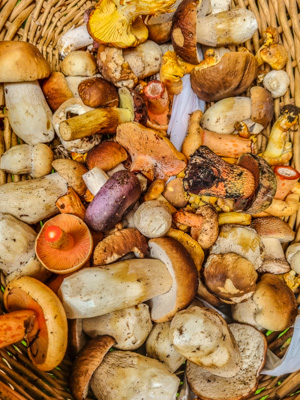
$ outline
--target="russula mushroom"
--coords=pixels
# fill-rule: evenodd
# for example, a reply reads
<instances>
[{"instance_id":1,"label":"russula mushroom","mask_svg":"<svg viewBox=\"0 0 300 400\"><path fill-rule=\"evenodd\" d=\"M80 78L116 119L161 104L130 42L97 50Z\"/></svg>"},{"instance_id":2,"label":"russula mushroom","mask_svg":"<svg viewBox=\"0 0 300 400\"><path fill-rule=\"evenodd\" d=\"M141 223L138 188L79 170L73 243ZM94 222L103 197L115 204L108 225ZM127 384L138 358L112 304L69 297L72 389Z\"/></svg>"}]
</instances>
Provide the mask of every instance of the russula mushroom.
<instances>
[{"instance_id":1,"label":"russula mushroom","mask_svg":"<svg viewBox=\"0 0 300 400\"><path fill-rule=\"evenodd\" d=\"M146 354L150 357L158 360L164 363L168 366L169 370L174 373L185 361L185 357L176 351L170 339L170 326L171 322L170 321L157 324L153 327L147 339L146 344Z\"/></svg>"},{"instance_id":2,"label":"russula mushroom","mask_svg":"<svg viewBox=\"0 0 300 400\"><path fill-rule=\"evenodd\" d=\"M105 141L92 148L88 153L86 159L86 163L89 169L90 170L97 167L106 172L114 168L121 163L126 160L128 156L126 150L119 144L115 142Z\"/></svg>"},{"instance_id":3,"label":"russula mushroom","mask_svg":"<svg viewBox=\"0 0 300 400\"><path fill-rule=\"evenodd\" d=\"M86 334L91 337L95 337L99 335L108 335L114 338L115 342L114 347L121 350L134 350L139 348L146 340L152 328L152 324L150 316L149 305L142 303L135 306L116 311L100 316L92 318L87 318L83 319L83 329Z\"/></svg>"},{"instance_id":4,"label":"russula mushroom","mask_svg":"<svg viewBox=\"0 0 300 400\"><path fill-rule=\"evenodd\" d=\"M176 375L170 372L168 368L162 363L158 361L140 354L127 351L114 351L107 354L102 362L93 375L91 382L91 387L94 394L98 400L106 399L104 400L127 399L142 398L146 400L154 399L167 400L174 400L176 396L180 381Z\"/></svg>"},{"instance_id":5,"label":"russula mushroom","mask_svg":"<svg viewBox=\"0 0 300 400\"><path fill-rule=\"evenodd\" d=\"M162 238L156 238L149 240L148 244L150 257L159 259L165 263L172 278L172 286L168 292L154 297L150 299L149 303L151 311L151 319L156 322L163 322L171 320L178 310L182 310L190 304L196 295L198 283L198 274L194 263L191 257L183 245L174 239L169 237L164 237Z\"/></svg>"},{"instance_id":6,"label":"russula mushroom","mask_svg":"<svg viewBox=\"0 0 300 400\"><path fill-rule=\"evenodd\" d=\"M115 226L115 224L121 220L125 212L133 206L138 200L141 194L141 187L138 178L132 173L126 170L122 170L113 174L113 175L101 188L87 208L85 216L85 220L88 226L89 226L96 231L103 231L111 229Z\"/></svg>"},{"instance_id":7,"label":"russula mushroom","mask_svg":"<svg viewBox=\"0 0 300 400\"><path fill-rule=\"evenodd\" d=\"M272 127L271 132L266 149L261 156L269 162L269 159L275 159L279 157L283 154L287 131L293 126L297 123L298 119L299 112L299 108L293 105L287 105L282 108L280 117L276 121Z\"/></svg>"},{"instance_id":8,"label":"russula mushroom","mask_svg":"<svg viewBox=\"0 0 300 400\"><path fill-rule=\"evenodd\" d=\"M118 107L119 103L119 99L117 90L114 85L102 78L98 77L94 77L85 80L80 83L78 87L78 92L80 97L85 105L95 108L100 107Z\"/></svg>"},{"instance_id":9,"label":"russula mushroom","mask_svg":"<svg viewBox=\"0 0 300 400\"><path fill-rule=\"evenodd\" d=\"M148 117L147 126L155 129L162 130L168 130L168 123L170 114L169 99L168 93L165 86L162 82L155 80L151 80L144 89L144 95L146 98L148 106Z\"/></svg>"},{"instance_id":10,"label":"russula mushroom","mask_svg":"<svg viewBox=\"0 0 300 400\"><path fill-rule=\"evenodd\" d=\"M59 294L69 319L78 318L88 318L106 314L132 306L139 304L161 294L168 292L172 285L172 278L165 264L160 259L132 259L115 263L100 267L87 268L77 271L63 280L59 290Z\"/></svg>"},{"instance_id":11,"label":"russula mushroom","mask_svg":"<svg viewBox=\"0 0 300 400\"><path fill-rule=\"evenodd\" d=\"M287 91L290 84L290 80L288 75L286 71L280 70L273 70L271 71L265 75L263 82L264 87L270 92L273 98L277 98L283 96Z\"/></svg>"},{"instance_id":12,"label":"russula mushroom","mask_svg":"<svg viewBox=\"0 0 300 400\"><path fill-rule=\"evenodd\" d=\"M286 251L286 258L290 265L291 269L295 271L298 274L300 274L300 245L297 241L297 243L294 243L289 246Z\"/></svg>"},{"instance_id":13,"label":"russula mushroom","mask_svg":"<svg viewBox=\"0 0 300 400\"><path fill-rule=\"evenodd\" d=\"M275 175L268 163L261 157L247 153L249 154L244 154L239 157L237 164L251 171L255 180L255 189L253 195L245 199L240 198L235 201L234 208L235 211L242 211L251 214L257 214L267 209L271 205L276 192L277 184Z\"/></svg>"},{"instance_id":14,"label":"russula mushroom","mask_svg":"<svg viewBox=\"0 0 300 400\"><path fill-rule=\"evenodd\" d=\"M92 109L84 104L81 99L77 98L71 98L63 103L55 112L53 116L53 123L55 131L59 138L64 148L68 151L72 152L85 153L95 146L101 142L101 135L97 134L70 141L63 140L60 134L59 127L61 122L66 120L69 116L74 115L80 115Z\"/></svg>"},{"instance_id":15,"label":"russula mushroom","mask_svg":"<svg viewBox=\"0 0 300 400\"><path fill-rule=\"evenodd\" d=\"M134 218L134 223L137 229L144 235L149 238L161 237L165 235L171 227L172 223L172 216L170 212L164 204L157 200L149 200L140 205L138 209L135 211Z\"/></svg>"},{"instance_id":16,"label":"russula mushroom","mask_svg":"<svg viewBox=\"0 0 300 400\"><path fill-rule=\"evenodd\" d=\"M52 162L52 167L67 181L69 186L70 186L81 196L84 194L87 188L83 179L82 176L84 174L88 171L86 167L81 163L74 160L66 159L57 159Z\"/></svg>"},{"instance_id":17,"label":"russula mushroom","mask_svg":"<svg viewBox=\"0 0 300 400\"><path fill-rule=\"evenodd\" d=\"M12 147L8 150L1 156L0 167L2 170L8 172L12 174L30 174L34 178L38 178L46 175L50 173L52 168L51 164L53 160L53 153L49 146L43 143L39 143L31 147L29 144L24 144Z\"/></svg>"},{"instance_id":18,"label":"russula mushroom","mask_svg":"<svg viewBox=\"0 0 300 400\"><path fill-rule=\"evenodd\" d=\"M83 400L87 398L89 387L90 381L94 372L96 370L106 354L115 343L114 339L109 336L98 336L89 341L76 357L72 366L72 369L70 377L70 386L71 392L75 399L76 400Z\"/></svg>"},{"instance_id":19,"label":"russula mushroom","mask_svg":"<svg viewBox=\"0 0 300 400\"><path fill-rule=\"evenodd\" d=\"M238 303L250 297L254 293L256 281L258 276L252 263L243 257L235 253L227 253L223 254L211 254L208 258L204 267L204 273L205 283L208 289L223 302L231 304L234 303Z\"/></svg>"},{"instance_id":20,"label":"russula mushroom","mask_svg":"<svg viewBox=\"0 0 300 400\"><path fill-rule=\"evenodd\" d=\"M29 275L41 280L45 280L48 276L39 261L37 260L34 249L34 245L37 234L30 226L8 214L0 214L0 267L3 273L7 275L7 280L10 280L14 277L18 276Z\"/></svg>"},{"instance_id":21,"label":"russula mushroom","mask_svg":"<svg viewBox=\"0 0 300 400\"><path fill-rule=\"evenodd\" d=\"M76 28L73 27L61 36L59 40L57 45L60 57L64 58L68 53L85 47L93 43L93 39L89 34L87 30L86 23Z\"/></svg>"},{"instance_id":22,"label":"russula mushroom","mask_svg":"<svg viewBox=\"0 0 300 400\"><path fill-rule=\"evenodd\" d=\"M74 215L68 214L59 214L46 222L43 226L36 239L35 250L38 258L44 267L52 272L63 274L75 271L81 267L89 258L93 249L93 241L91 233L85 223L79 218Z\"/></svg>"},{"instance_id":23,"label":"russula mushroom","mask_svg":"<svg viewBox=\"0 0 300 400\"><path fill-rule=\"evenodd\" d=\"M245 258L251 262L254 266L256 270L261 267L263 262L264 250L264 246L261 239L254 229L246 226L242 226L230 224L226 225L221 225L220 230L219 237L211 248L210 250L210 254L218 254L235 253Z\"/></svg>"},{"instance_id":24,"label":"russula mushroom","mask_svg":"<svg viewBox=\"0 0 300 400\"><path fill-rule=\"evenodd\" d=\"M267 217L254 218L250 226L255 229L257 233L261 238L265 249L265 253L262 266L257 270L260 272L267 272L277 274L287 273L291 269L287 261L286 261L281 243L285 243L293 241L295 237L295 233L286 222L277 217L271 216Z\"/></svg>"},{"instance_id":25,"label":"russula mushroom","mask_svg":"<svg viewBox=\"0 0 300 400\"><path fill-rule=\"evenodd\" d=\"M258 66L255 57L249 52L230 52L226 53L220 57L214 49L208 49L205 54L205 59L191 71L191 84L192 88L199 98L208 102L216 101L228 97L236 96L244 92L252 83L255 78L256 78Z\"/></svg>"},{"instance_id":26,"label":"russula mushroom","mask_svg":"<svg viewBox=\"0 0 300 400\"><path fill-rule=\"evenodd\" d=\"M267 343L264 335L256 329L248 325L236 324L229 324L228 327L236 342L241 358L241 367L235 376L229 378L216 376L212 373L200 367L189 361L187 363L187 380L192 390L200 399L213 400L241 400L247 398L253 394L257 388L259 382L258 377L266 361Z\"/></svg>"},{"instance_id":27,"label":"russula mushroom","mask_svg":"<svg viewBox=\"0 0 300 400\"><path fill-rule=\"evenodd\" d=\"M253 174L249 170L237 165L228 163L218 156L207 147L205 146L200 146L190 158L189 162L185 171L185 176L183 180L184 190L191 193L199 195L214 196L222 198L230 198L234 199L241 198L248 198L253 194L255 187L255 182Z\"/></svg>"},{"instance_id":28,"label":"russula mushroom","mask_svg":"<svg viewBox=\"0 0 300 400\"><path fill-rule=\"evenodd\" d=\"M38 82L39 79L47 78L51 72L50 66L36 47L28 42L20 41L2 41L0 44L0 82L4 82L5 103L8 110L8 119L13 130L22 140L31 145L50 142L54 137L54 132L51 120L52 118L52 113L48 105Z\"/></svg>"},{"instance_id":29,"label":"russula mushroom","mask_svg":"<svg viewBox=\"0 0 300 400\"><path fill-rule=\"evenodd\" d=\"M60 65L62 73L67 76L83 76L90 77L94 76L97 71L97 65L96 60L92 54L88 52L84 51L72 51L64 58Z\"/></svg>"},{"instance_id":30,"label":"russula mushroom","mask_svg":"<svg viewBox=\"0 0 300 400\"><path fill-rule=\"evenodd\" d=\"M101 0L90 13L87 25L88 32L96 42L109 44L115 47L126 48L131 46L135 46L146 41L148 37L148 31L140 16L145 15L161 14L169 11L175 0L158 0L155 4L149 0L144 1L143 3L133 0L129 3L123 5L114 3L112 0Z\"/></svg>"},{"instance_id":31,"label":"russula mushroom","mask_svg":"<svg viewBox=\"0 0 300 400\"><path fill-rule=\"evenodd\" d=\"M197 42L205 45L214 47L231 44L237 44L242 43L251 38L257 29L257 22L253 13L246 9L237 9L204 16L197 12L202 2L195 0L185 0L181 2L174 15L173 20L171 37L173 46L177 54L185 60L194 64L198 64L201 60L197 48Z\"/></svg>"},{"instance_id":32,"label":"russula mushroom","mask_svg":"<svg viewBox=\"0 0 300 400\"><path fill-rule=\"evenodd\" d=\"M251 299L249 299L244 302L238 304L232 305L232 316L234 320L243 323L247 323L252 325L259 329L265 329L275 331L281 331L289 327L294 323L297 313L297 305L295 297L292 291L281 278L273 274L266 273L262 275L260 282L256 285L256 289Z\"/></svg>"},{"instance_id":33,"label":"russula mushroom","mask_svg":"<svg viewBox=\"0 0 300 400\"><path fill-rule=\"evenodd\" d=\"M42 83L41 87L47 101L52 110L52 111L56 111L63 103L71 98L73 98L73 94L69 87L67 82L65 76L60 72L53 71L49 78L45 79Z\"/></svg>"},{"instance_id":34,"label":"russula mushroom","mask_svg":"<svg viewBox=\"0 0 300 400\"><path fill-rule=\"evenodd\" d=\"M161 178L163 179L177 174L184 169L186 165L185 158L182 153L178 152L172 143L158 131L147 128L138 123L130 122L119 125L117 129L116 141L120 144L130 153L132 160L131 171L141 171L145 176L151 180L155 178Z\"/></svg>"},{"instance_id":35,"label":"russula mushroom","mask_svg":"<svg viewBox=\"0 0 300 400\"><path fill-rule=\"evenodd\" d=\"M28 355L30 359L36 367L44 371L49 371L59 365L63 359L67 348L67 320L65 312L60 301L51 289L36 279L29 277L20 277L12 281L7 285L3 297L5 307L8 312L22 310L32 310L37 314L38 332L28 346Z\"/></svg>"},{"instance_id":36,"label":"russula mushroom","mask_svg":"<svg viewBox=\"0 0 300 400\"><path fill-rule=\"evenodd\" d=\"M127 254L133 252L137 258L144 258L148 251L148 246L146 238L135 228L128 228L115 232L108 236L98 243L94 250L93 257L93 265L104 265L109 264L117 260Z\"/></svg>"},{"instance_id":37,"label":"russula mushroom","mask_svg":"<svg viewBox=\"0 0 300 400\"><path fill-rule=\"evenodd\" d=\"M4 184L0 187L0 213L9 213L22 221L31 224L33 224L50 217L59 212L55 204L58 198L67 192L67 181L57 173L53 173L40 178L17 182L12 182Z\"/></svg>"},{"instance_id":38,"label":"russula mushroom","mask_svg":"<svg viewBox=\"0 0 300 400\"><path fill-rule=\"evenodd\" d=\"M300 177L300 173L295 169L290 166L278 165L273 168L273 169L277 182L277 189L274 197L275 199L284 200L288 194L292 192L293 189L298 181Z\"/></svg>"},{"instance_id":39,"label":"russula mushroom","mask_svg":"<svg viewBox=\"0 0 300 400\"><path fill-rule=\"evenodd\" d=\"M1 348L17 343L22 340L27 340L29 344L34 338L38 333L37 314L32 310L22 310L18 311L14 311L4 315L0 315L0 348Z\"/></svg>"},{"instance_id":40,"label":"russula mushroom","mask_svg":"<svg viewBox=\"0 0 300 400\"><path fill-rule=\"evenodd\" d=\"M237 374L241 366L241 357L236 342L225 321L221 315L214 310L203 307L194 306L177 313L171 322L170 333L171 342L176 350L195 365L199 366L217 376L228 377L232 377Z\"/></svg>"}]
</instances>

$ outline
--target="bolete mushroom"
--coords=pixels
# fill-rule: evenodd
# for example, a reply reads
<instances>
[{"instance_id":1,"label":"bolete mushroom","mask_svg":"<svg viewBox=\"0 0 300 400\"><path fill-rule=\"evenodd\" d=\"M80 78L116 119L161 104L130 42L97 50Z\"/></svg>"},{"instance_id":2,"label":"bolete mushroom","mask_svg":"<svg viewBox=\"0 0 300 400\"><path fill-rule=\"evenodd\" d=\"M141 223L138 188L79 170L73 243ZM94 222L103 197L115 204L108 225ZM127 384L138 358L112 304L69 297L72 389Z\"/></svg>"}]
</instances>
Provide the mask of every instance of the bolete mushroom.
<instances>
[{"instance_id":1,"label":"bolete mushroom","mask_svg":"<svg viewBox=\"0 0 300 400\"><path fill-rule=\"evenodd\" d=\"M60 301L51 289L36 279L29 277L20 277L10 282L6 287L3 298L5 307L7 311L32 310L37 314L38 331L28 346L28 355L30 359L36 367L44 371L49 371L58 366L63 359L67 348L67 331L68 331L66 314Z\"/></svg>"},{"instance_id":2,"label":"bolete mushroom","mask_svg":"<svg viewBox=\"0 0 300 400\"><path fill-rule=\"evenodd\" d=\"M261 330L266 329L274 331L281 331L288 328L294 323L297 313L297 305L295 297L292 291L281 278L276 275L268 273L262 275L260 282L256 286L256 290L252 297L244 302L237 304L231 306L232 310L232 316L234 320L243 323L247 323Z\"/></svg>"},{"instance_id":3,"label":"bolete mushroom","mask_svg":"<svg viewBox=\"0 0 300 400\"><path fill-rule=\"evenodd\" d=\"M52 162L52 166L68 183L68 185L72 187L80 196L84 195L87 188L83 179L82 176L88 171L85 165L74 160L66 159L57 159Z\"/></svg>"},{"instance_id":4,"label":"bolete mushroom","mask_svg":"<svg viewBox=\"0 0 300 400\"><path fill-rule=\"evenodd\" d=\"M73 97L73 93L70 89L65 77L61 72L53 71L48 79L45 79L42 83L42 89L46 99L48 103L52 110L52 111L56 111L63 103Z\"/></svg>"},{"instance_id":5,"label":"bolete mushroom","mask_svg":"<svg viewBox=\"0 0 300 400\"><path fill-rule=\"evenodd\" d=\"M54 137L54 130L52 124L52 113L48 105L38 82L39 79L47 78L51 72L51 67L36 47L30 43L22 41L0 41L0 82L4 82L5 103L8 110L8 118L13 131L22 139L27 143L31 145L50 142Z\"/></svg>"},{"instance_id":6,"label":"bolete mushroom","mask_svg":"<svg viewBox=\"0 0 300 400\"><path fill-rule=\"evenodd\" d=\"M264 335L256 329L248 325L236 324L229 324L228 327L236 342L241 358L241 368L234 377L223 377L217 376L201 367L200 367L189 361L187 363L187 376L188 382L192 390L200 399L213 400L241 400L250 396L255 392L259 382L258 377L266 361L267 343Z\"/></svg>"},{"instance_id":7,"label":"bolete mushroom","mask_svg":"<svg viewBox=\"0 0 300 400\"><path fill-rule=\"evenodd\" d=\"M194 263L191 257L183 245L172 238L168 237L164 237L162 238L156 238L149 240L148 244L150 257L159 259L165 263L172 278L172 286L168 292L154 297L150 299L149 303L151 310L151 316L152 320L159 323L171 320L177 311L182 310L190 304L196 295L198 283L198 274Z\"/></svg>"},{"instance_id":8,"label":"bolete mushroom","mask_svg":"<svg viewBox=\"0 0 300 400\"><path fill-rule=\"evenodd\" d=\"M73 51L67 54L67 55L60 64L62 73L67 76L83 76L90 77L94 76L97 71L97 65L96 60L92 54L86 51Z\"/></svg>"},{"instance_id":9,"label":"bolete mushroom","mask_svg":"<svg viewBox=\"0 0 300 400\"><path fill-rule=\"evenodd\" d=\"M104 141L90 150L87 155L86 159L86 163L89 169L90 170L97 167L106 172L111 170L121 163L126 160L128 156L126 150L119 144L115 142L108 141Z\"/></svg>"},{"instance_id":10,"label":"bolete mushroom","mask_svg":"<svg viewBox=\"0 0 300 400\"><path fill-rule=\"evenodd\" d=\"M258 271L263 273L267 272L275 274L280 274L288 272L290 270L290 266L286 260L281 243L285 243L293 241L295 237L295 233L285 221L277 217L271 216L267 217L254 218L250 226L255 229L257 233L261 238L265 249L265 253L263 263Z\"/></svg>"},{"instance_id":11,"label":"bolete mushroom","mask_svg":"<svg viewBox=\"0 0 300 400\"><path fill-rule=\"evenodd\" d=\"M85 105L96 108L99 107L118 107L119 103L119 99L117 90L114 85L102 78L98 77L93 77L95 78L90 78L83 81L79 84L78 89L79 95Z\"/></svg>"},{"instance_id":12,"label":"bolete mushroom","mask_svg":"<svg viewBox=\"0 0 300 400\"><path fill-rule=\"evenodd\" d=\"M60 274L64 274L75 271L81 267L89 258L93 249L93 241L92 236L87 226L80 218L70 214L60 214L46 221L36 239L35 251L38 258L44 267L52 272Z\"/></svg>"}]
</instances>

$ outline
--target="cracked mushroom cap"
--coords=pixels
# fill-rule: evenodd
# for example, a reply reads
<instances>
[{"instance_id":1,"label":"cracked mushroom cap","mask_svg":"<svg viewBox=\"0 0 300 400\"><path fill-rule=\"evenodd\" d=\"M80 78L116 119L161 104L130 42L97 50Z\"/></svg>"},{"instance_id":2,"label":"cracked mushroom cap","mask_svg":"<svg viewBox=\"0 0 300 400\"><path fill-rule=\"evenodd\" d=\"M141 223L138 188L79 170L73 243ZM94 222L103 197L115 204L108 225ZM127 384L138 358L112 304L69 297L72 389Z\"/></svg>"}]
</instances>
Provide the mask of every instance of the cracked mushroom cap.
<instances>
[{"instance_id":1,"label":"cracked mushroom cap","mask_svg":"<svg viewBox=\"0 0 300 400\"><path fill-rule=\"evenodd\" d=\"M44 267L52 272L60 274L65 274L79 269L89 258L92 252L93 246L93 239L91 233L86 225L81 218L71 214L60 214L46 221L36 239L35 247L36 255Z\"/></svg>"},{"instance_id":2,"label":"cracked mushroom cap","mask_svg":"<svg viewBox=\"0 0 300 400\"><path fill-rule=\"evenodd\" d=\"M232 306L232 316L237 322L248 323L253 319L258 327L274 331L281 331L289 327L294 323L297 313L297 305L294 294L284 281L280 279L277 275L265 273L258 284L252 298L243 303L237 304Z\"/></svg>"},{"instance_id":3,"label":"cracked mushroom cap","mask_svg":"<svg viewBox=\"0 0 300 400\"><path fill-rule=\"evenodd\" d=\"M51 68L49 64L35 46L27 42L21 41L0 41L0 61L1 65L0 76L0 82L18 82L33 81L46 78L51 74Z\"/></svg>"},{"instance_id":4,"label":"cracked mushroom cap","mask_svg":"<svg viewBox=\"0 0 300 400\"><path fill-rule=\"evenodd\" d=\"M224 254L213 254L208 257L204 270L205 283L210 291L226 303L238 303L252 296L255 290L256 282L258 275L254 268L253 264L245 258L235 253L228 253Z\"/></svg>"},{"instance_id":5,"label":"cracked mushroom cap","mask_svg":"<svg viewBox=\"0 0 300 400\"><path fill-rule=\"evenodd\" d=\"M258 385L258 379L260 372L265 364L267 348L267 343L264 335L254 328L248 325L236 324L230 324L228 327L234 337L241 356L241 367L235 376L229 378L217 376L210 372L196 365L189 361L187 363L187 377L189 385L195 394L202 400L241 400L249 397L256 389Z\"/></svg>"},{"instance_id":6,"label":"cracked mushroom cap","mask_svg":"<svg viewBox=\"0 0 300 400\"><path fill-rule=\"evenodd\" d=\"M194 263L191 257L183 245L174 239L169 237L162 237L149 240L148 244L150 253L150 257L159 259L165 263L172 278L172 287L168 292L152 298L149 303L151 310L151 317L154 322L164 322L169 320L174 316L177 311L181 310L189 305L196 295L198 283L198 274Z\"/></svg>"}]
</instances>

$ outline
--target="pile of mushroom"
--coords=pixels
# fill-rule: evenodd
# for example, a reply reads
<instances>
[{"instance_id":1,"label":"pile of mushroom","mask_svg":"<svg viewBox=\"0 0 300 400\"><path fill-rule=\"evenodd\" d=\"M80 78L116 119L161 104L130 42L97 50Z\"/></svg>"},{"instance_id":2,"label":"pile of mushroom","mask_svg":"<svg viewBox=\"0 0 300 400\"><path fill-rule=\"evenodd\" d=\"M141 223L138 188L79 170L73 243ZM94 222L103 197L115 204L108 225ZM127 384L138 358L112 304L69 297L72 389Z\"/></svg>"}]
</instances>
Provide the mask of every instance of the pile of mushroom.
<instances>
[{"instance_id":1,"label":"pile of mushroom","mask_svg":"<svg viewBox=\"0 0 300 400\"><path fill-rule=\"evenodd\" d=\"M35 47L25 42L0 42L0 82L4 82L8 120L21 143L2 153L0 167L11 179L0 187L0 268L6 279L4 302L8 314L0 316L0 348L24 339L29 343L29 357L39 369L49 370L58 366L67 351L73 359L70 387L74 398L84 400L92 391L97 400L130 399L176 400L180 382L176 374L184 362L189 390L201 399L245 400L256 390L260 373L266 358L265 330L282 330L294 325L298 306L286 273L300 274L300 240L284 218L295 214L299 208L299 171L288 165L294 151L287 131L298 122L299 109L291 104L274 113L274 99L284 95L288 87L285 70L286 53L275 28L265 30L265 40L256 55L241 46L258 30L255 15L247 9L231 9L228 1L220 3L207 0L149 1L127 0L121 4L111 0L100 0L86 16L86 24L71 30L62 37L58 47L61 58L60 71L51 71L50 66ZM202 301L218 308L225 305L235 323L228 325L218 312L204 307ZM271 128L267 146L257 155L257 135ZM265 62L272 70L262 78L260 69ZM176 124L176 117L184 120L185 129ZM215 102L204 111L203 102ZM16 327L15 335L10 338L8 332Z\"/></svg>"}]
</instances>

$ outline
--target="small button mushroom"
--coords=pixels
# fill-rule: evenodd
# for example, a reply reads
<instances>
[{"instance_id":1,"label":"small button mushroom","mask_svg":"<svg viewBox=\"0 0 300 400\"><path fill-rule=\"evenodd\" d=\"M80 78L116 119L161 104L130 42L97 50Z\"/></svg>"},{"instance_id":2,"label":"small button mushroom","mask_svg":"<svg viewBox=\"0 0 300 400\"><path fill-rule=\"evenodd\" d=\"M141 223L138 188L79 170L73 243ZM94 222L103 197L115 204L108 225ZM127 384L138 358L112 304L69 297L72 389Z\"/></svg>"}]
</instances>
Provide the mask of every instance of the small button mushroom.
<instances>
[{"instance_id":1,"label":"small button mushroom","mask_svg":"<svg viewBox=\"0 0 300 400\"><path fill-rule=\"evenodd\" d=\"M134 350L139 348L146 340L152 328L152 324L148 305L142 303L135 306L116 311L100 316L92 318L85 318L83 321L83 329L86 334L91 337L95 337L99 335L110 335L115 341L114 347L121 350Z\"/></svg>"},{"instance_id":2,"label":"small button mushroom","mask_svg":"<svg viewBox=\"0 0 300 400\"><path fill-rule=\"evenodd\" d=\"M273 70L271 71L265 75L263 82L264 87L270 92L273 98L277 98L283 96L287 91L290 84L290 80L288 75L286 71L282 70Z\"/></svg>"},{"instance_id":3,"label":"small button mushroom","mask_svg":"<svg viewBox=\"0 0 300 400\"><path fill-rule=\"evenodd\" d=\"M137 210L134 215L134 221L135 225L140 232L148 238L152 238L164 236L170 228L172 224L172 216L170 212L160 201L156 200L150 200L143 203Z\"/></svg>"},{"instance_id":4,"label":"small button mushroom","mask_svg":"<svg viewBox=\"0 0 300 400\"><path fill-rule=\"evenodd\" d=\"M30 174L34 178L38 178L46 175L50 173L52 168L51 164L53 160L53 152L48 145L40 143L33 146L28 145L24 144L12 147L1 156L0 167L3 170L12 174Z\"/></svg>"},{"instance_id":5,"label":"small button mushroom","mask_svg":"<svg viewBox=\"0 0 300 400\"><path fill-rule=\"evenodd\" d=\"M62 361L66 352L68 339L67 334L68 328L66 314L62 305L57 296L45 285L36 279L29 277L21 277L10 282L6 288L3 297L5 307L8 312L19 310L32 310L36 312L38 316L37 320L39 327L38 334L33 337L28 347L28 354L30 359L37 368L43 371L49 371L57 367Z\"/></svg>"},{"instance_id":6,"label":"small button mushroom","mask_svg":"<svg viewBox=\"0 0 300 400\"><path fill-rule=\"evenodd\" d=\"M69 76L84 76L89 77L94 76L97 71L97 67L96 60L91 54L85 51L73 51L68 54L61 63L61 70L64 75Z\"/></svg>"}]
</instances>

